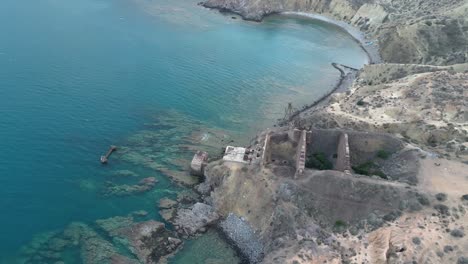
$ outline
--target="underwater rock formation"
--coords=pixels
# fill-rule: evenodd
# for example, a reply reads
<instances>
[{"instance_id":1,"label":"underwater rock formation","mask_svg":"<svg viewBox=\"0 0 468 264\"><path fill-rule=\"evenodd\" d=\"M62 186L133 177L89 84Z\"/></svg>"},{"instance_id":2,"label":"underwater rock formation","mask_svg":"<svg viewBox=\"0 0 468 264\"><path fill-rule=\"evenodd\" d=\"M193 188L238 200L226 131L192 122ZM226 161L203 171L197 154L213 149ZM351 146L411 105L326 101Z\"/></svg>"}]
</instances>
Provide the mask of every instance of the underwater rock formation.
<instances>
[{"instance_id":1,"label":"underwater rock formation","mask_svg":"<svg viewBox=\"0 0 468 264\"><path fill-rule=\"evenodd\" d=\"M158 263L167 257L177 249L183 242L172 232L166 229L165 228L164 224L156 221L151 220L145 222L135 223L127 227L121 228L115 231L118 236L127 240L131 252L136 255L139 260L143 263L149 264Z\"/></svg>"},{"instance_id":2,"label":"underwater rock formation","mask_svg":"<svg viewBox=\"0 0 468 264\"><path fill-rule=\"evenodd\" d=\"M105 185L103 190L102 191L102 195L106 197L113 196L126 196L134 194L142 193L150 190L153 189L157 182L158 182L155 177L147 177L149 178L145 178L138 182L138 184L132 185L122 184L124 185L118 185L112 182L108 181Z\"/></svg>"}]
</instances>

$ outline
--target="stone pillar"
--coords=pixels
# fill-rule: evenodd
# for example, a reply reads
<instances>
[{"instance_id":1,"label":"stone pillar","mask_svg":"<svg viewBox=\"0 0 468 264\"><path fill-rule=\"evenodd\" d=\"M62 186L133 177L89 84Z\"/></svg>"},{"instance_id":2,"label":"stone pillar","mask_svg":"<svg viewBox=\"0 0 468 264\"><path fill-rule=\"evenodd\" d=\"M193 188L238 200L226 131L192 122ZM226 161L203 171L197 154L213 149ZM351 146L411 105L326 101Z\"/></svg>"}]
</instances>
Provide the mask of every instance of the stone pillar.
<instances>
[{"instance_id":1,"label":"stone pillar","mask_svg":"<svg viewBox=\"0 0 468 264\"><path fill-rule=\"evenodd\" d=\"M296 173L295 177L297 178L299 176L303 174L305 168L306 150L307 132L306 130L302 130L300 136L297 148L296 159Z\"/></svg>"},{"instance_id":2,"label":"stone pillar","mask_svg":"<svg viewBox=\"0 0 468 264\"><path fill-rule=\"evenodd\" d=\"M267 165L270 162L271 158L270 138L270 133L267 133L265 137L265 140L263 148L262 158L262 162L263 166Z\"/></svg>"},{"instance_id":3,"label":"stone pillar","mask_svg":"<svg viewBox=\"0 0 468 264\"><path fill-rule=\"evenodd\" d=\"M341 171L347 173L345 174L350 174L351 172L350 153L347 133L341 133L338 144L337 151L337 159L335 165L335 170Z\"/></svg>"}]
</instances>

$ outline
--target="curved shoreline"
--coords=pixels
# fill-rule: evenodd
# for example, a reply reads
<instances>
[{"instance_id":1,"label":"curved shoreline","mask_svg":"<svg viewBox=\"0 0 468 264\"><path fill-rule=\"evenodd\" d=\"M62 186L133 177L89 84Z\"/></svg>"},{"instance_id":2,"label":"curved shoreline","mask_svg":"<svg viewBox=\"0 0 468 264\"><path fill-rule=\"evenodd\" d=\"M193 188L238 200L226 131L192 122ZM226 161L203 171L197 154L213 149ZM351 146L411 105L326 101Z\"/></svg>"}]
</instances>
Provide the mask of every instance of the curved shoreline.
<instances>
[{"instance_id":1,"label":"curved shoreline","mask_svg":"<svg viewBox=\"0 0 468 264\"><path fill-rule=\"evenodd\" d=\"M209 9L213 9L217 10L222 13L230 13L238 15L244 20L249 21L260 22L266 17L274 15L287 16L295 16L324 22L336 26L340 28L346 32L356 41L366 54L368 58L370 64L377 64L383 62L380 54L378 46L370 39L366 37L364 32L346 22L338 20L322 15L315 13L300 12L294 11L273 12L264 15L258 19L251 19L247 18L240 12L233 9L223 7L213 6L206 3L208 2L199 2L198 5L202 6Z\"/></svg>"},{"instance_id":2,"label":"curved shoreline","mask_svg":"<svg viewBox=\"0 0 468 264\"><path fill-rule=\"evenodd\" d=\"M371 41L370 39L366 38L365 33L361 31L355 27L343 21L336 20L322 15L312 13L300 12L295 12L287 11L285 12L276 13L279 15L288 16L295 16L320 21L334 25L342 29L348 33L360 46L368 56L369 64L376 64L382 62L378 48L375 44L370 46L367 42Z\"/></svg>"},{"instance_id":3,"label":"curved shoreline","mask_svg":"<svg viewBox=\"0 0 468 264\"><path fill-rule=\"evenodd\" d=\"M362 31L345 22L336 20L322 15L302 12L291 12L286 12L275 13L278 15L289 16L295 16L324 22L338 27L347 32L358 44L367 55L369 64L376 64L382 62L377 45L368 45L365 43L369 41ZM345 65L334 62L330 64L341 73L337 82L332 89L310 104L304 106L296 111L286 120L282 120L278 122L279 127L291 122L305 112L317 106L322 103L339 90L347 90L355 79L359 70ZM350 70L346 73L342 68ZM345 82L346 79L352 82Z\"/></svg>"},{"instance_id":4,"label":"curved shoreline","mask_svg":"<svg viewBox=\"0 0 468 264\"><path fill-rule=\"evenodd\" d=\"M285 16L294 16L324 22L338 27L348 33L351 37L361 48L366 53L368 60L368 64L377 64L382 62L378 46L374 43L370 44L371 40L365 37L365 33L361 31L357 28L345 22L330 18L326 16L314 13L298 12L289 11L279 12L274 12L264 15L261 19L257 20L248 19L239 12L231 9L217 7L215 6L206 5L206 2L200 2L199 5L211 9L215 9L221 12L226 12L236 14L242 17L242 19L249 21L261 22L266 17L274 15ZM336 92L340 90L345 90L351 86L352 82L345 82L346 79L354 81L359 70L338 63L332 62L331 65L340 72L340 76L332 89L311 103L303 106L297 110L287 119L278 119L277 124L279 126L283 126L294 120L296 118L302 113L309 110L323 102ZM339 66L350 69L350 72L345 73Z\"/></svg>"}]
</instances>

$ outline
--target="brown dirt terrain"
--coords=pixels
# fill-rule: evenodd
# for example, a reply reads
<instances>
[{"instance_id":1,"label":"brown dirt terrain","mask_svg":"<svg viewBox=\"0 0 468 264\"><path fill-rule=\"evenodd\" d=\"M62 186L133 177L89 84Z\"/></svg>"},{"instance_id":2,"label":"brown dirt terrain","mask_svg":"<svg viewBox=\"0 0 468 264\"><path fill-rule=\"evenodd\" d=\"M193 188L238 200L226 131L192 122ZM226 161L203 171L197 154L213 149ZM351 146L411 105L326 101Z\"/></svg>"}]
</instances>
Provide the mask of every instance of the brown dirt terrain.
<instances>
[{"instance_id":1,"label":"brown dirt terrain","mask_svg":"<svg viewBox=\"0 0 468 264\"><path fill-rule=\"evenodd\" d=\"M468 145L466 141L468 134L468 115L467 111L468 97L468 73L437 67L414 65L405 65L379 64L366 66L351 88L347 93L336 94L329 104L304 113L300 117L305 125L322 128L348 128L363 131L376 131L396 134L408 141L452 158L468 161Z\"/></svg>"}]
</instances>

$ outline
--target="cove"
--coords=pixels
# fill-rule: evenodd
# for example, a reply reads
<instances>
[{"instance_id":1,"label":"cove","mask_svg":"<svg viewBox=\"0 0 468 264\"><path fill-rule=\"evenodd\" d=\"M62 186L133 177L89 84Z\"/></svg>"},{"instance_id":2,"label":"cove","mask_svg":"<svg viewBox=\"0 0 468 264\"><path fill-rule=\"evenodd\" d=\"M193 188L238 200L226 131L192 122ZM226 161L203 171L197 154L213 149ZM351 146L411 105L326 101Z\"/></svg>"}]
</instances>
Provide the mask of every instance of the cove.
<instances>
[{"instance_id":1,"label":"cove","mask_svg":"<svg viewBox=\"0 0 468 264\"><path fill-rule=\"evenodd\" d=\"M229 139L243 145L260 130L272 125L282 116L288 101L298 106L312 102L333 87L339 74L329 63L335 62L359 68L367 62L366 54L346 32L332 25L307 19L272 16L259 23L249 22L200 7L193 0L154 1L132 0L51 0L25 1L5 0L0 3L0 149L0 249L1 263L19 263L25 247L30 250L33 236L37 245L53 232L59 232L72 222L83 222L93 227L94 220L128 214L137 210L145 210L149 214L142 218L162 221L156 202L163 197L175 198L180 193L190 189L174 183L168 176L184 177L185 167L196 148L206 147L214 153ZM159 181L151 191L122 197L106 193L105 184L133 184L146 177L154 177ZM173 263L185 263L200 251L197 241L193 241L173 259ZM99 157L112 143L121 147L105 167L99 163ZM81 263L79 252L58 252L66 263ZM197 258L224 258L222 251L229 251L221 245L216 254ZM219 244L217 234L210 233L205 240ZM132 171L132 175L123 176L122 171Z\"/></svg>"}]
</instances>

